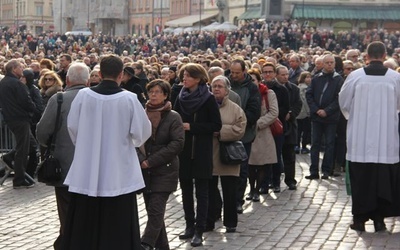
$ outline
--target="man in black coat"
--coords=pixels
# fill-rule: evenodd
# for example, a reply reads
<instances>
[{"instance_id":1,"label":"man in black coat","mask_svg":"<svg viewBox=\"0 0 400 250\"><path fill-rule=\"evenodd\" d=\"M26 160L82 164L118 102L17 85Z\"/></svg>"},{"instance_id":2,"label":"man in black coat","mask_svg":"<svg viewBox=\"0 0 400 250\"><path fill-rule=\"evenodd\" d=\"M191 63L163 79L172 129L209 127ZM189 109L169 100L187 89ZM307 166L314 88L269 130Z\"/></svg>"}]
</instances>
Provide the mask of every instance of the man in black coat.
<instances>
[{"instance_id":1,"label":"man in black coat","mask_svg":"<svg viewBox=\"0 0 400 250\"><path fill-rule=\"evenodd\" d=\"M245 134L241 140L243 143L248 155L251 153L251 146L256 134L256 123L261 114L261 97L257 85L254 84L251 76L246 73L246 69L245 62L241 59L235 59L231 64L229 80L230 79L232 90L240 96L241 100L241 107L244 111L247 119L247 124ZM248 161L241 163L240 172L240 182L237 197L237 213L243 213L243 209L242 206L244 202L244 194L246 189L248 173Z\"/></svg>"},{"instance_id":2,"label":"man in black coat","mask_svg":"<svg viewBox=\"0 0 400 250\"><path fill-rule=\"evenodd\" d=\"M325 55L323 59L324 66L322 72L316 75L313 79L306 93L307 102L310 108L310 115L312 123L312 137L311 158L310 175L305 177L307 179L319 179L319 156L322 138L323 135L325 138L325 153L321 168L322 172L322 179L327 179L331 173L331 169L333 165L334 151L336 128L340 115L340 110L338 102L338 94L344 79L335 71L335 58L331 55Z\"/></svg>"},{"instance_id":3,"label":"man in black coat","mask_svg":"<svg viewBox=\"0 0 400 250\"><path fill-rule=\"evenodd\" d=\"M299 114L301 110L302 106L302 102L300 98L300 91L298 87L293 83L289 81L289 73L288 69L284 66L278 66L276 70L276 74L277 80L281 85L285 86L288 91L289 95L289 99L290 107L289 111L286 115L285 119L287 127L284 133L284 142L282 148L282 155L284 166L285 179L284 180L290 190L297 190L296 186L297 182L295 179L295 166L296 156L294 148L297 144L297 122L296 118ZM281 190L274 190L274 192Z\"/></svg>"},{"instance_id":4,"label":"man in black coat","mask_svg":"<svg viewBox=\"0 0 400 250\"><path fill-rule=\"evenodd\" d=\"M23 76L23 68L17 59L12 59L5 65L6 75L0 82L0 105L4 119L9 128L15 136L16 144L14 159L14 174L13 185L14 189L27 188L33 187L34 183L25 179L25 173L27 165L29 152L31 148L36 146L36 142L31 132L31 121L32 115L35 111L36 107L29 94L27 86L18 79ZM12 159L11 155L3 155L3 160L10 166L13 159Z\"/></svg>"}]
</instances>

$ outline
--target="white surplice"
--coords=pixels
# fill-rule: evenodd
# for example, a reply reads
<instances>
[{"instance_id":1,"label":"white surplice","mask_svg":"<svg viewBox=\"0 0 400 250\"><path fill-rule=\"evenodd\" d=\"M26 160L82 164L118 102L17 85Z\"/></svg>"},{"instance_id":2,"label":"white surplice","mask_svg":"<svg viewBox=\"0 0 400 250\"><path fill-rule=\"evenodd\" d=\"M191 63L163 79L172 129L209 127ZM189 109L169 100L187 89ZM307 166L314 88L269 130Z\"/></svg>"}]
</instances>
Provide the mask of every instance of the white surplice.
<instances>
[{"instance_id":1,"label":"white surplice","mask_svg":"<svg viewBox=\"0 0 400 250\"><path fill-rule=\"evenodd\" d=\"M72 103L68 118L68 128L72 141L75 145L75 152L74 159L64 184L69 186L70 192L97 197L113 197L137 191L145 186L142 175L140 165L135 148L140 146L151 136L151 124L142 106L135 95L125 90L112 95L105 95L99 94L87 88L80 91Z\"/></svg>"},{"instance_id":2,"label":"white surplice","mask_svg":"<svg viewBox=\"0 0 400 250\"><path fill-rule=\"evenodd\" d=\"M371 75L367 75L362 67L351 73L347 78L339 94L339 103L342 113L348 121L347 128L347 152L346 159L353 162L364 163L372 163L393 164L399 162L399 135L398 128L399 124L398 111L400 108L400 74L390 69L387 71L385 76Z\"/></svg>"}]
</instances>

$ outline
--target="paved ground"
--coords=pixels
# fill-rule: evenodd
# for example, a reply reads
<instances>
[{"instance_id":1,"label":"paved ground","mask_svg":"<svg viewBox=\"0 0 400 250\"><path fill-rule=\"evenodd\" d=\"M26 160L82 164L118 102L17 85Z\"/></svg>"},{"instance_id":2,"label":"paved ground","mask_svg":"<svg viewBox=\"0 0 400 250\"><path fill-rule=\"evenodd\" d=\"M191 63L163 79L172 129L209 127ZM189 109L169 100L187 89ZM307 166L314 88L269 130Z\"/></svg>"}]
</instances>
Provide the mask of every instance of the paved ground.
<instances>
[{"instance_id":1,"label":"paved ground","mask_svg":"<svg viewBox=\"0 0 400 250\"><path fill-rule=\"evenodd\" d=\"M316 180L310 181L303 178L308 172L309 155L298 155L297 173L298 187L297 191L289 191L282 183L282 192L278 194L271 193L267 195L263 195L260 203L246 202L244 213L239 216L239 223L236 233L226 234L221 222L216 223L216 229L212 232L204 233L204 246L196 249L241 249L245 250L258 249L400 249L400 217L384 219L388 228L386 232L375 233L371 220L366 227L367 232L359 234L349 228L352 219L351 214L351 200L346 194L344 182L344 177L334 178L327 180ZM19 249L52 249L52 244L58 233L58 219L53 189L42 184L28 190L13 190L10 178L0 188L0 249L4 250ZM191 249L190 242L179 240L178 236L184 228L185 223L182 209L180 192L179 190L170 197L165 217L171 249ZM146 220L146 215L143 200L139 195L139 206L141 227L143 231Z\"/></svg>"}]
</instances>

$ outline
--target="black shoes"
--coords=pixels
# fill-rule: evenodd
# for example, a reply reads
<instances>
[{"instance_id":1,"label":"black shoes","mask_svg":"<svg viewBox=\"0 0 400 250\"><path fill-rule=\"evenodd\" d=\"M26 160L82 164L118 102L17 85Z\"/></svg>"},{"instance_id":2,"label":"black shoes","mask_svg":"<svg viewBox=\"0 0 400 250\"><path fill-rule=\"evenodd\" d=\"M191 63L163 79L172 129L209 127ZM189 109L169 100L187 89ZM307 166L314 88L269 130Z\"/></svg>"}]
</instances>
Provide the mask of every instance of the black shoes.
<instances>
[{"instance_id":1,"label":"black shoes","mask_svg":"<svg viewBox=\"0 0 400 250\"><path fill-rule=\"evenodd\" d=\"M183 239L189 239L193 237L194 235L195 231L194 227L187 227L184 232L183 234L179 235L179 239L185 240Z\"/></svg>"},{"instance_id":2,"label":"black shoes","mask_svg":"<svg viewBox=\"0 0 400 250\"><path fill-rule=\"evenodd\" d=\"M305 179L311 180L318 179L321 177L317 174L312 174L308 176L305 176Z\"/></svg>"},{"instance_id":3,"label":"black shoes","mask_svg":"<svg viewBox=\"0 0 400 250\"><path fill-rule=\"evenodd\" d=\"M321 178L322 179L329 179L329 175L327 174L323 174Z\"/></svg>"},{"instance_id":4,"label":"black shoes","mask_svg":"<svg viewBox=\"0 0 400 250\"><path fill-rule=\"evenodd\" d=\"M35 186L35 184L26 180L23 180L25 181L21 184L14 184L13 187L15 189L20 189L31 188Z\"/></svg>"},{"instance_id":5,"label":"black shoes","mask_svg":"<svg viewBox=\"0 0 400 250\"><path fill-rule=\"evenodd\" d=\"M232 233L236 232L236 227L226 227L226 233Z\"/></svg>"},{"instance_id":6,"label":"black shoes","mask_svg":"<svg viewBox=\"0 0 400 250\"><path fill-rule=\"evenodd\" d=\"M288 185L288 189L291 190L297 190L297 188L296 184L292 183Z\"/></svg>"},{"instance_id":7,"label":"black shoes","mask_svg":"<svg viewBox=\"0 0 400 250\"><path fill-rule=\"evenodd\" d=\"M259 202L260 200L260 195L258 193L254 193L253 197L252 198L253 202Z\"/></svg>"},{"instance_id":8,"label":"black shoes","mask_svg":"<svg viewBox=\"0 0 400 250\"><path fill-rule=\"evenodd\" d=\"M251 192L249 193L248 193L245 199L248 200L252 200L253 198L253 193Z\"/></svg>"},{"instance_id":9,"label":"black shoes","mask_svg":"<svg viewBox=\"0 0 400 250\"><path fill-rule=\"evenodd\" d=\"M280 187L279 186L275 186L274 188L273 186L273 192L276 193L280 193L281 191Z\"/></svg>"},{"instance_id":10,"label":"black shoes","mask_svg":"<svg viewBox=\"0 0 400 250\"><path fill-rule=\"evenodd\" d=\"M363 222L353 222L350 226L350 228L357 231L364 232L365 230L365 223Z\"/></svg>"},{"instance_id":11,"label":"black shoes","mask_svg":"<svg viewBox=\"0 0 400 250\"><path fill-rule=\"evenodd\" d=\"M196 247L201 246L203 241L202 236L202 232L196 230L196 232L195 232L193 237L191 241L191 245L192 247Z\"/></svg>"},{"instance_id":12,"label":"black shoes","mask_svg":"<svg viewBox=\"0 0 400 250\"><path fill-rule=\"evenodd\" d=\"M310 150L307 148L302 148L301 150L301 154L306 154L310 153Z\"/></svg>"},{"instance_id":13,"label":"black shoes","mask_svg":"<svg viewBox=\"0 0 400 250\"><path fill-rule=\"evenodd\" d=\"M268 189L263 187L261 187L259 191L260 194L267 194L268 193Z\"/></svg>"},{"instance_id":14,"label":"black shoes","mask_svg":"<svg viewBox=\"0 0 400 250\"><path fill-rule=\"evenodd\" d=\"M374 224L375 232L377 232L386 230L386 226L383 220L381 221L382 220L378 220L380 221L374 220Z\"/></svg>"}]
</instances>

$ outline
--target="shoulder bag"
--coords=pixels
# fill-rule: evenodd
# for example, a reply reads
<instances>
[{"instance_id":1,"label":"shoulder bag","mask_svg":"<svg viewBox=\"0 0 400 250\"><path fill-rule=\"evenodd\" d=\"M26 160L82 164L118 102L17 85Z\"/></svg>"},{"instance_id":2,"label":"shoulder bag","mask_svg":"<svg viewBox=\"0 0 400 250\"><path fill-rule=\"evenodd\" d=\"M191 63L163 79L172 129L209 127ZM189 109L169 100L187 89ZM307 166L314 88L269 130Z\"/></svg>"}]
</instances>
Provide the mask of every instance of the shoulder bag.
<instances>
[{"instance_id":1,"label":"shoulder bag","mask_svg":"<svg viewBox=\"0 0 400 250\"><path fill-rule=\"evenodd\" d=\"M235 165L240 164L248 159L248 155L247 154L243 144L241 141L225 142L219 141L220 151L220 159L222 163L230 165Z\"/></svg>"},{"instance_id":2,"label":"shoulder bag","mask_svg":"<svg viewBox=\"0 0 400 250\"><path fill-rule=\"evenodd\" d=\"M39 183L40 182L46 183L50 183L55 182L61 180L62 176L61 166L58 160L54 156L54 152L57 133L60 127L60 119L61 107L63 100L63 93L57 93L57 103L58 103L56 119L54 130L52 137L51 142L45 153L45 159L38 165L37 174Z\"/></svg>"}]
</instances>

